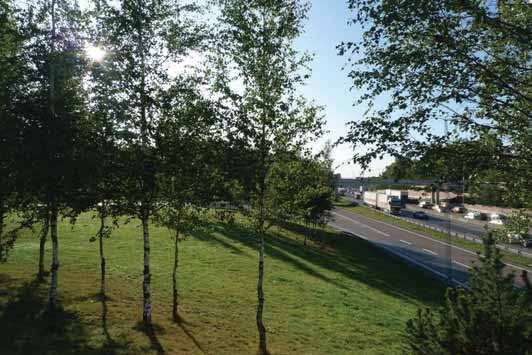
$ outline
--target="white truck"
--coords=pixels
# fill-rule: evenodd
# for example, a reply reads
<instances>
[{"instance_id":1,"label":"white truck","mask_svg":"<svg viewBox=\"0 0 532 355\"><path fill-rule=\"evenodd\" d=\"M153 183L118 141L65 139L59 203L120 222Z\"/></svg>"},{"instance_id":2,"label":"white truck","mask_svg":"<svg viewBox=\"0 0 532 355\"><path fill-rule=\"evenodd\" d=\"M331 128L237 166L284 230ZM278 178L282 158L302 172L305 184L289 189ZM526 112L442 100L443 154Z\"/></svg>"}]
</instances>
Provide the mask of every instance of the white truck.
<instances>
[{"instance_id":1,"label":"white truck","mask_svg":"<svg viewBox=\"0 0 532 355\"><path fill-rule=\"evenodd\" d=\"M408 195L408 191L404 190L398 190L390 189L386 189L386 194L389 196L395 196L399 198L401 200L402 208L405 208L409 198Z\"/></svg>"},{"instance_id":2,"label":"white truck","mask_svg":"<svg viewBox=\"0 0 532 355\"><path fill-rule=\"evenodd\" d=\"M391 195L384 193L372 191L365 191L363 196L363 200L368 206L388 212L388 213L396 215L399 214L402 207L402 203L400 198L394 195Z\"/></svg>"}]
</instances>

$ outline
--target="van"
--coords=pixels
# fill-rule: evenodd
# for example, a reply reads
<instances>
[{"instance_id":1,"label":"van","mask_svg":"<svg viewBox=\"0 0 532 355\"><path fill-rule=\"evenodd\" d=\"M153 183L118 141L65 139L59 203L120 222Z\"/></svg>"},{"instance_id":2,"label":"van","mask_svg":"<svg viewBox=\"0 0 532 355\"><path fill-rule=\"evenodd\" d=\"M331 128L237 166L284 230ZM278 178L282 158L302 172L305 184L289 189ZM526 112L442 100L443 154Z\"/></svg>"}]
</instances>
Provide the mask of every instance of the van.
<instances>
[{"instance_id":1,"label":"van","mask_svg":"<svg viewBox=\"0 0 532 355\"><path fill-rule=\"evenodd\" d=\"M429 201L420 201L418 205L420 207L426 209L430 209L432 205Z\"/></svg>"},{"instance_id":2,"label":"van","mask_svg":"<svg viewBox=\"0 0 532 355\"><path fill-rule=\"evenodd\" d=\"M465 212L465 208L462 206L456 206L451 209L451 211L454 213L463 213Z\"/></svg>"},{"instance_id":3,"label":"van","mask_svg":"<svg viewBox=\"0 0 532 355\"><path fill-rule=\"evenodd\" d=\"M476 220L480 220L481 218L481 213L476 211L469 211L471 212L467 212L464 216L464 219Z\"/></svg>"},{"instance_id":4,"label":"van","mask_svg":"<svg viewBox=\"0 0 532 355\"><path fill-rule=\"evenodd\" d=\"M448 208L446 206L442 205L437 205L433 207L433 211L434 210L440 213L443 213L448 211Z\"/></svg>"},{"instance_id":5,"label":"van","mask_svg":"<svg viewBox=\"0 0 532 355\"><path fill-rule=\"evenodd\" d=\"M501 214L496 213L492 213L489 217L489 223L498 225L502 225L506 224L506 216Z\"/></svg>"}]
</instances>

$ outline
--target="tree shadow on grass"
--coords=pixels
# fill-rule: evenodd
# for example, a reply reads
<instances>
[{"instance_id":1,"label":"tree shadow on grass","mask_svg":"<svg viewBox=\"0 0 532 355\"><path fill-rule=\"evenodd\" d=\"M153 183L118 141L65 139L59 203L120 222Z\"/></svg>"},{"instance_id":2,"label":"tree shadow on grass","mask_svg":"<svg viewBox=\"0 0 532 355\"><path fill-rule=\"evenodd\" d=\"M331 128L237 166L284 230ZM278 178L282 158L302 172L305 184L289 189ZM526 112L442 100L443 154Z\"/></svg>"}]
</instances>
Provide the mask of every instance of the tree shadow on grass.
<instances>
[{"instance_id":1,"label":"tree shadow on grass","mask_svg":"<svg viewBox=\"0 0 532 355\"><path fill-rule=\"evenodd\" d=\"M142 332L147 335L150 341L151 348L156 351L158 355L162 355L165 354L165 351L157 336L157 333L161 333L161 334L165 332L164 328L155 323L148 327L147 328L143 321L139 321L135 326L134 329Z\"/></svg>"},{"instance_id":2,"label":"tree shadow on grass","mask_svg":"<svg viewBox=\"0 0 532 355\"><path fill-rule=\"evenodd\" d=\"M101 305L101 324L102 332L105 338L105 348L111 348L120 346L120 344L113 339L109 333L107 319L108 321L108 310L107 301L111 299L106 294L99 292L96 296L99 301L100 301Z\"/></svg>"},{"instance_id":3,"label":"tree shadow on grass","mask_svg":"<svg viewBox=\"0 0 532 355\"><path fill-rule=\"evenodd\" d=\"M302 246L288 239L282 240L278 238L271 238L272 234L268 234L266 240L265 247L265 251L267 255L292 265L312 276L316 278L340 288L346 288L343 284L319 272L300 260L308 261L302 256L306 256L305 251L299 252L299 250ZM256 239L253 237L254 231L246 226L240 225L228 225L220 223L211 224L211 229L225 236L236 240L248 247L257 247ZM231 244L226 242L224 243Z\"/></svg>"},{"instance_id":4,"label":"tree shadow on grass","mask_svg":"<svg viewBox=\"0 0 532 355\"><path fill-rule=\"evenodd\" d=\"M181 315L177 315L179 316L175 322L183 331L202 353L205 353L204 349L192 333L188 328L187 325L191 324L185 320Z\"/></svg>"},{"instance_id":5,"label":"tree shadow on grass","mask_svg":"<svg viewBox=\"0 0 532 355\"><path fill-rule=\"evenodd\" d=\"M47 311L47 287L40 287L40 283L36 280L26 283L19 287L9 301L0 307L0 344L2 344L2 354L45 354L49 353L64 354L114 354L118 352L123 353L127 346L114 342L110 343L104 343L102 347L89 344L89 335L86 328L82 323L77 313L67 311L59 307L53 311Z\"/></svg>"},{"instance_id":6,"label":"tree shadow on grass","mask_svg":"<svg viewBox=\"0 0 532 355\"><path fill-rule=\"evenodd\" d=\"M207 227L200 227L202 228L197 228L186 233L197 239L206 242L219 244L231 252L235 254L245 255L245 253L242 249L237 247L232 243L230 243L212 233L211 234L212 230Z\"/></svg>"},{"instance_id":7,"label":"tree shadow on grass","mask_svg":"<svg viewBox=\"0 0 532 355\"><path fill-rule=\"evenodd\" d=\"M17 294L4 305L0 311L0 342L3 347L3 354L17 353L21 354L44 353L51 351L67 354L81 353L88 353L85 344L87 335L76 314L65 311L59 308L52 312L45 312L46 305L44 293L38 286L38 282L34 281L25 284L18 290Z\"/></svg>"},{"instance_id":8,"label":"tree shadow on grass","mask_svg":"<svg viewBox=\"0 0 532 355\"><path fill-rule=\"evenodd\" d=\"M15 281L15 279L14 279L8 275L4 274L0 274L0 299L6 297L10 296L10 290L12 286Z\"/></svg>"},{"instance_id":9,"label":"tree shadow on grass","mask_svg":"<svg viewBox=\"0 0 532 355\"><path fill-rule=\"evenodd\" d=\"M75 302L79 302L96 301L100 302L101 308L100 318L102 334L105 338L104 347L107 353L111 349L127 349L127 340L122 343L115 340L111 337L108 326L108 301L114 301L111 297L101 292L97 292L97 293L76 297L72 300Z\"/></svg>"},{"instance_id":10,"label":"tree shadow on grass","mask_svg":"<svg viewBox=\"0 0 532 355\"><path fill-rule=\"evenodd\" d=\"M265 246L266 255L290 264L308 274L333 285L345 289L347 284L331 278L316 270L313 266L330 270L339 273L348 278L368 285L394 297L420 301L430 304L440 304L444 286L430 277L420 274L419 270L398 260L366 241L353 238L348 238L340 233L326 230L309 228L296 223L287 222L282 226L285 230L299 234L319 235L324 245L316 246L311 245L306 247L301 243L281 233L271 232L266 235ZM245 225L231 225L220 223L211 223L210 229L247 247L256 248L257 244L253 229Z\"/></svg>"}]
</instances>

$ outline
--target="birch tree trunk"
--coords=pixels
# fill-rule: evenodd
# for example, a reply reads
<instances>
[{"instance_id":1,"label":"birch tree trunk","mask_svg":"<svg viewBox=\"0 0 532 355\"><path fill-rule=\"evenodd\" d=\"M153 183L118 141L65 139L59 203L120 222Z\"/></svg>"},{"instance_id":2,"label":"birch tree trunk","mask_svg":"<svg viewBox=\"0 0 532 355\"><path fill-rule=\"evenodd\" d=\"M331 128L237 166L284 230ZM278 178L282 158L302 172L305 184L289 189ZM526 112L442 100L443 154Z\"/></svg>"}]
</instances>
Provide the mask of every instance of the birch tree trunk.
<instances>
[{"instance_id":1,"label":"birch tree trunk","mask_svg":"<svg viewBox=\"0 0 532 355\"><path fill-rule=\"evenodd\" d=\"M151 330L152 320L151 322L152 312L151 294L150 290L151 286L150 261L150 247L148 218L147 213L142 216L143 237L144 247L144 259L143 282L143 322L149 332Z\"/></svg>"},{"instance_id":2,"label":"birch tree trunk","mask_svg":"<svg viewBox=\"0 0 532 355\"><path fill-rule=\"evenodd\" d=\"M58 214L57 207L53 207L50 216L50 231L52 246L52 251L51 276L51 282L49 296L49 308L52 309L56 308L57 304L57 296L58 274L59 265L58 252L57 220Z\"/></svg>"},{"instance_id":3,"label":"birch tree trunk","mask_svg":"<svg viewBox=\"0 0 532 355\"><path fill-rule=\"evenodd\" d=\"M100 219L99 242L99 248L100 264L101 274L100 287L100 291L101 297L105 297L105 289L106 269L106 261L104 255L104 246L103 241L104 235L105 221L105 217L102 212L101 214L100 212Z\"/></svg>"},{"instance_id":4,"label":"birch tree trunk","mask_svg":"<svg viewBox=\"0 0 532 355\"><path fill-rule=\"evenodd\" d=\"M264 233L265 211L265 197L266 187L265 174L262 174L260 183L259 210L258 228L257 228L259 240L259 256L258 275L257 290L258 302L256 318L257 327L259 335L259 353L262 355L268 355L266 339L266 330L263 321L264 304L265 300L263 287L264 279Z\"/></svg>"},{"instance_id":5,"label":"birch tree trunk","mask_svg":"<svg viewBox=\"0 0 532 355\"><path fill-rule=\"evenodd\" d=\"M40 236L39 245L39 254L38 269L37 280L39 281L43 281L45 272L44 263L45 249L46 239L49 231L50 221L49 217L47 215L43 220L43 225Z\"/></svg>"},{"instance_id":6,"label":"birch tree trunk","mask_svg":"<svg viewBox=\"0 0 532 355\"><path fill-rule=\"evenodd\" d=\"M177 277L178 264L179 240L179 230L176 230L175 238L174 261L172 280L173 286L173 318L177 323L178 317L178 307L179 303L178 300Z\"/></svg>"},{"instance_id":7,"label":"birch tree trunk","mask_svg":"<svg viewBox=\"0 0 532 355\"><path fill-rule=\"evenodd\" d=\"M146 70L145 57L146 55L143 36L144 30L142 20L137 24L138 42L138 53L140 57L140 128L140 136L142 144L142 152L143 168L142 181L144 198L147 198L152 192L152 177L147 164L147 152L149 145L149 137L147 115L147 108L148 102L146 92ZM152 314L151 291L150 256L149 223L149 208L148 203L144 201L141 207L141 215L143 231L144 264L143 277L143 322L148 332L152 332L152 322L151 318Z\"/></svg>"}]
</instances>

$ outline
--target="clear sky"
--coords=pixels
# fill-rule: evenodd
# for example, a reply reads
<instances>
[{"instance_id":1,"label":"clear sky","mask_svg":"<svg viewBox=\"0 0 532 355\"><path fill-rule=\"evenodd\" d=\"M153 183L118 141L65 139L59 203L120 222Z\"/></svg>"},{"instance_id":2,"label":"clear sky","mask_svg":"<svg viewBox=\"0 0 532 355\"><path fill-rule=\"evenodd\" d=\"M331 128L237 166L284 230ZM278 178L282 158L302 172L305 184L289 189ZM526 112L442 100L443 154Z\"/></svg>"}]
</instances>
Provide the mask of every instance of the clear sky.
<instances>
[{"instance_id":1,"label":"clear sky","mask_svg":"<svg viewBox=\"0 0 532 355\"><path fill-rule=\"evenodd\" d=\"M346 0L311 0L312 5L305 28L305 32L297 42L298 49L307 51L315 55L312 65L312 75L302 93L309 99L315 99L316 103L325 106L324 112L329 132L322 142L330 138L333 142L347 131L346 122L362 119L366 106L353 106L357 94L350 90L351 84L347 76L347 70L341 70L348 58L338 56L335 47L342 41L353 41L361 36L361 28L352 24L348 26L349 14ZM350 146L345 145L335 149L333 153L335 160L336 171L340 173L345 177L361 176L361 169L353 164L348 164L351 160L353 151ZM371 164L371 172L366 172L366 176L379 174L393 159L389 158L382 161L376 161Z\"/></svg>"}]
</instances>

